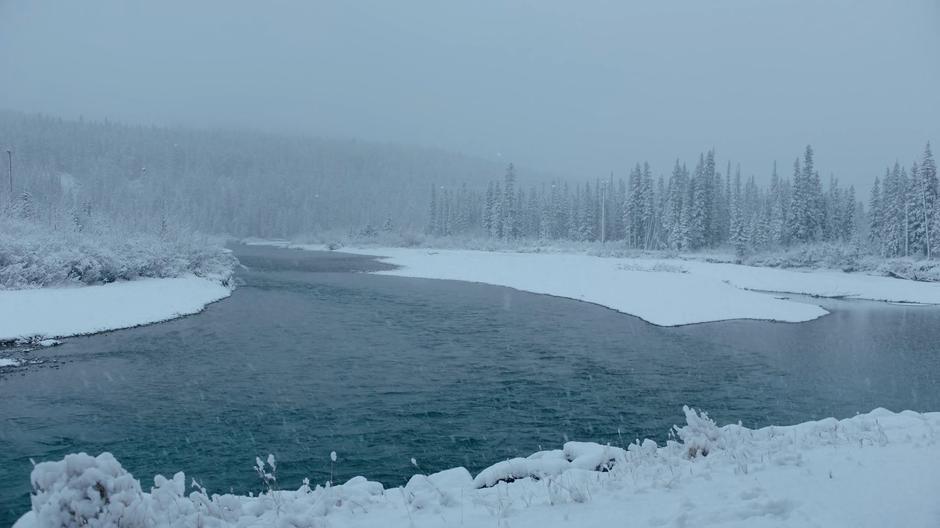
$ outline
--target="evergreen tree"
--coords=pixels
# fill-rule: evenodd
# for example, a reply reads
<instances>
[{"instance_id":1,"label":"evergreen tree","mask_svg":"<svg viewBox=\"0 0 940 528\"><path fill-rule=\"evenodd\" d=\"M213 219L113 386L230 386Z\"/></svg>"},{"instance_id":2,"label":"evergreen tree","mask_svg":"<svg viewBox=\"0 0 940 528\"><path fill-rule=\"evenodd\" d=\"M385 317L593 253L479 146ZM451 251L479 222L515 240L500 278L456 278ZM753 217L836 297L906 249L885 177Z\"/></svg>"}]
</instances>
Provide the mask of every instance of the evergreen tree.
<instances>
[{"instance_id":1,"label":"evergreen tree","mask_svg":"<svg viewBox=\"0 0 940 528\"><path fill-rule=\"evenodd\" d=\"M925 148L920 169L920 177L926 228L926 235L925 248L927 258L932 258L935 248L940 248L940 215L938 211L940 204L937 169L929 141Z\"/></svg>"},{"instance_id":2,"label":"evergreen tree","mask_svg":"<svg viewBox=\"0 0 940 528\"><path fill-rule=\"evenodd\" d=\"M491 180L488 184L485 196L482 214L481 213L482 228L485 234L491 234L492 225L491 225L493 206L494 208L494 186Z\"/></svg>"},{"instance_id":3,"label":"evergreen tree","mask_svg":"<svg viewBox=\"0 0 940 528\"><path fill-rule=\"evenodd\" d=\"M501 210L501 218L502 222L500 234L500 238L515 238L517 234L516 231L516 207L515 172L513 164L509 163L504 177L503 200Z\"/></svg>"},{"instance_id":4,"label":"evergreen tree","mask_svg":"<svg viewBox=\"0 0 940 528\"><path fill-rule=\"evenodd\" d=\"M496 182L494 186L492 207L490 213L490 236L493 238L503 238L503 219L504 195L500 183Z\"/></svg>"},{"instance_id":5,"label":"evergreen tree","mask_svg":"<svg viewBox=\"0 0 940 528\"><path fill-rule=\"evenodd\" d=\"M707 227L707 202L706 198L707 190L707 185L705 181L704 166L704 161L701 155L693 177L690 182L689 213L689 244L692 249L698 249L704 247L706 243Z\"/></svg>"},{"instance_id":6,"label":"evergreen tree","mask_svg":"<svg viewBox=\"0 0 940 528\"><path fill-rule=\"evenodd\" d=\"M425 232L430 235L437 235L438 221L438 204L437 187L435 184L431 184L431 193L429 211L429 218L428 225Z\"/></svg>"},{"instance_id":7,"label":"evergreen tree","mask_svg":"<svg viewBox=\"0 0 940 528\"><path fill-rule=\"evenodd\" d=\"M743 202L740 173L740 167L735 173L734 184L732 192L731 209L730 241L735 251L736 260L740 261L743 258L747 242L744 219Z\"/></svg>"},{"instance_id":8,"label":"evergreen tree","mask_svg":"<svg viewBox=\"0 0 940 528\"><path fill-rule=\"evenodd\" d=\"M704 182L705 191L704 196L705 202L704 206L705 244L709 246L714 246L720 243L721 237L721 228L718 220L720 212L719 187L716 171L714 150L709 150L705 157L703 174L705 179Z\"/></svg>"},{"instance_id":9,"label":"evergreen tree","mask_svg":"<svg viewBox=\"0 0 940 528\"><path fill-rule=\"evenodd\" d=\"M786 232L786 213L787 203L782 182L778 174L776 161L774 162L770 188L769 235L769 243L776 245L782 245L787 243Z\"/></svg>"},{"instance_id":10,"label":"evergreen tree","mask_svg":"<svg viewBox=\"0 0 940 528\"><path fill-rule=\"evenodd\" d=\"M682 169L678 159L677 159L667 187L667 196L664 208L662 224L666 239L666 243L669 248L676 250L680 250L678 237L681 214L683 193L682 184Z\"/></svg>"}]
</instances>

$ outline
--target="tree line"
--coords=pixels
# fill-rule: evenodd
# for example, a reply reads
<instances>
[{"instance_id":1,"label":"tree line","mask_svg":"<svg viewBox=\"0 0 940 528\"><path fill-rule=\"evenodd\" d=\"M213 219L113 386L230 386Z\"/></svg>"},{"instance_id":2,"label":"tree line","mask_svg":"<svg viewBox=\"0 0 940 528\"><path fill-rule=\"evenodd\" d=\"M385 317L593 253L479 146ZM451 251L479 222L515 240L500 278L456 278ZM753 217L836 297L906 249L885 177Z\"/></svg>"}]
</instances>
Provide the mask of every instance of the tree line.
<instances>
[{"instance_id":1,"label":"tree line","mask_svg":"<svg viewBox=\"0 0 940 528\"><path fill-rule=\"evenodd\" d=\"M610 177L579 183L557 180L524 189L518 185L515 168L510 164L501 180L491 181L485 190L473 190L464 185L454 188L431 185L428 234L437 236L466 235L505 240L524 239L617 242L630 248L687 251L731 246L739 256L747 252L819 242L853 243L886 257L921 255L931 257L940 247L940 205L935 162L929 146L909 173L897 164L882 180L876 179L868 212L857 198L854 186L843 187L833 175L824 183L815 165L815 154L811 145L794 161L791 176L780 176L775 163L768 186L760 186L753 175L743 179L740 168L727 164L723 172L717 168L714 150L700 155L693 169L677 160L669 177L655 177L648 163L636 164L626 179Z\"/></svg>"}]
</instances>

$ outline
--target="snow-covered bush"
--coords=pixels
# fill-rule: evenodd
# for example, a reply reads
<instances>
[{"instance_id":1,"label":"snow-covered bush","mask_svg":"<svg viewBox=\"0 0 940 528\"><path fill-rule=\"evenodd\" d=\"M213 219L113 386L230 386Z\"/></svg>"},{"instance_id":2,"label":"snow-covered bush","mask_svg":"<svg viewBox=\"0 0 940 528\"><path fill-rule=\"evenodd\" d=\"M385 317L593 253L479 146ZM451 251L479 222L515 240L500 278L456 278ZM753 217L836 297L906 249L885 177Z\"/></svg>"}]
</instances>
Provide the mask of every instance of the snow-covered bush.
<instances>
[{"instance_id":1,"label":"snow-covered bush","mask_svg":"<svg viewBox=\"0 0 940 528\"><path fill-rule=\"evenodd\" d=\"M706 456L718 447L721 436L721 431L714 421L704 412L699 413L694 409L683 405L683 410L686 417L687 425L680 427L674 427L674 431L685 447L689 458L694 458L698 456Z\"/></svg>"},{"instance_id":2,"label":"snow-covered bush","mask_svg":"<svg viewBox=\"0 0 940 528\"><path fill-rule=\"evenodd\" d=\"M749 256L743 262L748 265L767 267L794 268L822 268L837 269L848 272L859 271L905 279L929 282L940 282L940 261L911 258L893 258L887 259L873 255L864 255L857 245L851 244L817 243L797 246L784 250L763 252Z\"/></svg>"},{"instance_id":3,"label":"snow-covered bush","mask_svg":"<svg viewBox=\"0 0 940 528\"><path fill-rule=\"evenodd\" d=\"M211 495L193 479L191 487L196 490L186 495L186 476L180 471L170 480L158 474L149 493L142 490L140 483L108 452L95 457L83 453L67 455L62 461L37 463L32 472L32 510L20 524L32 528L86 528L226 527L230 526L316 528L326 525L323 518L335 512L362 512L383 495L383 485L357 476L341 485L311 488L307 479L298 490L275 490L269 481L274 478L265 467L267 491L256 496ZM434 480L444 490L446 481Z\"/></svg>"},{"instance_id":4,"label":"snow-covered bush","mask_svg":"<svg viewBox=\"0 0 940 528\"><path fill-rule=\"evenodd\" d=\"M86 226L80 231L72 226L54 228L42 223L37 223L0 215L0 287L13 289L78 283L89 285L146 277L175 277L190 274L227 281L231 276L235 262L234 257L218 243L184 230L178 230L163 235L136 233L112 225Z\"/></svg>"},{"instance_id":5,"label":"snow-covered bush","mask_svg":"<svg viewBox=\"0 0 940 528\"><path fill-rule=\"evenodd\" d=\"M750 255L743 260L744 264L755 266L789 268L799 267L839 269L845 271L859 271L862 254L858 246L850 243L818 243L814 244L804 244L780 250L763 252Z\"/></svg>"},{"instance_id":6,"label":"snow-covered bush","mask_svg":"<svg viewBox=\"0 0 940 528\"><path fill-rule=\"evenodd\" d=\"M879 274L898 278L905 279L929 282L940 282L940 261L906 259L898 258L900 259L878 260L867 265Z\"/></svg>"},{"instance_id":7,"label":"snow-covered bush","mask_svg":"<svg viewBox=\"0 0 940 528\"><path fill-rule=\"evenodd\" d=\"M37 521L36 526L108 528L147 526L147 510L139 483L132 475L125 471L111 453L103 453L96 457L81 453L67 455L63 460L38 464L33 470L31 478L33 490L32 505Z\"/></svg>"}]
</instances>

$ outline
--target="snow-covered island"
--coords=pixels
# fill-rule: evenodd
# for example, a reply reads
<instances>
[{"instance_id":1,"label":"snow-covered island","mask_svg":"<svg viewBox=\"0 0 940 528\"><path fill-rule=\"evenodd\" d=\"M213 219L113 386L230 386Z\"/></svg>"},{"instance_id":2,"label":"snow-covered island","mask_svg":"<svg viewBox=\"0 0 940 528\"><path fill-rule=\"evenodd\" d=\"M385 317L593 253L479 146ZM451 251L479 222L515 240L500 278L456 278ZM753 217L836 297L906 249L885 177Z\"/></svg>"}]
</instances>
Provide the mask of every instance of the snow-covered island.
<instances>
[{"instance_id":1,"label":"snow-covered island","mask_svg":"<svg viewBox=\"0 0 940 528\"><path fill-rule=\"evenodd\" d=\"M829 313L819 306L780 297L780 293L918 304L940 304L940 283L928 283L842 271L780 269L674 258L619 258L567 253L525 253L502 251L448 250L375 247L343 247L344 252L376 256L400 268L376 273L420 278L458 280L503 286L534 293L558 296L594 303L641 318L656 325L669 326L736 319L752 319L803 323ZM312 250L326 250L326 246L254 241L253 243Z\"/></svg>"},{"instance_id":2,"label":"snow-covered island","mask_svg":"<svg viewBox=\"0 0 940 528\"><path fill-rule=\"evenodd\" d=\"M774 426L753 430L737 425L717 426L707 415L685 408L686 424L674 429L675 439L662 446L648 439L617 446L569 441L561 448L500 462L472 476L464 467L427 475L415 474L404 487L388 488L359 476L342 484L278 483L276 459L257 460L258 495L214 494L180 472L170 478L155 476L152 487L132 477L110 453L68 455L62 460L37 464L32 473L32 508L15 523L14 528L37 528L50 526L251 527L313 528L322 526L373 527L501 526L550 528L563 526L832 527L937 526L940 522L940 501L935 500L940 483L940 413L892 412L881 409L839 421L832 418L789 426Z\"/></svg>"}]
</instances>

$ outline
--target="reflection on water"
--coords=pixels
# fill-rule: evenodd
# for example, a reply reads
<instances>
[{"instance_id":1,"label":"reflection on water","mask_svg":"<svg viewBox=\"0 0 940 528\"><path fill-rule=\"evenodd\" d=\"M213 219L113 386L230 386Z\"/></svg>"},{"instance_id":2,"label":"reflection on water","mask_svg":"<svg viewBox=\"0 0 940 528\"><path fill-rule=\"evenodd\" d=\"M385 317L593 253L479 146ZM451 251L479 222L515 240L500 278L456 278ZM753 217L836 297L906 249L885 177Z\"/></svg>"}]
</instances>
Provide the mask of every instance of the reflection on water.
<instances>
[{"instance_id":1,"label":"reflection on water","mask_svg":"<svg viewBox=\"0 0 940 528\"><path fill-rule=\"evenodd\" d=\"M35 357L56 361L56 368L36 368L0 378L0 525L7 525L28 507L30 459L54 459L73 451L111 451L149 488L151 475L183 470L214 492L259 490L251 465L256 455L276 453L282 486L297 487L304 476L320 482L328 479L330 450L340 455L335 471L341 480L360 473L388 484L401 484L413 471L412 456L425 472L463 464L473 472L495 461L578 439L619 444L648 436L663 442L669 427L680 420L683 403L706 409L721 422L742 420L748 426L795 422L832 415L843 417L878 407L940 410L940 309L837 301L825 303L834 313L816 321L796 325L742 320L664 329L594 305L476 284L347 273L385 266L362 256L238 247L240 258L250 269L241 273L244 283L229 299L213 305L200 315L153 326L68 340L60 347L32 352Z\"/></svg>"}]
</instances>

